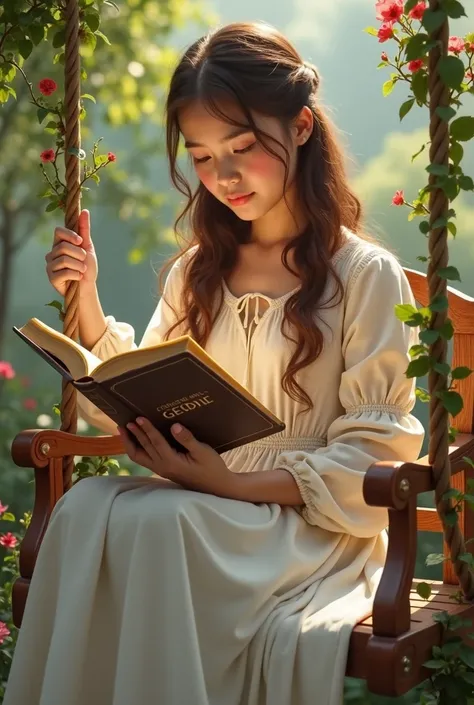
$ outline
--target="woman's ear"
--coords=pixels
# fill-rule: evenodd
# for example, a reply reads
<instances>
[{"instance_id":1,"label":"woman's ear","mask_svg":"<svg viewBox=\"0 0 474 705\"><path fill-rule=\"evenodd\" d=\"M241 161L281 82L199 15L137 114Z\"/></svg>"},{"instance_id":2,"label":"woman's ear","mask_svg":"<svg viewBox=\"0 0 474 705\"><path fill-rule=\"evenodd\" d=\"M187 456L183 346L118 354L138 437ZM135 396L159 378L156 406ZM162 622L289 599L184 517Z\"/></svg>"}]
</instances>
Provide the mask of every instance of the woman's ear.
<instances>
[{"instance_id":1,"label":"woman's ear","mask_svg":"<svg viewBox=\"0 0 474 705\"><path fill-rule=\"evenodd\" d=\"M299 146L305 143L311 135L314 127L314 119L312 111L308 106L304 106L300 112L293 121L292 126L292 133L295 144Z\"/></svg>"}]
</instances>

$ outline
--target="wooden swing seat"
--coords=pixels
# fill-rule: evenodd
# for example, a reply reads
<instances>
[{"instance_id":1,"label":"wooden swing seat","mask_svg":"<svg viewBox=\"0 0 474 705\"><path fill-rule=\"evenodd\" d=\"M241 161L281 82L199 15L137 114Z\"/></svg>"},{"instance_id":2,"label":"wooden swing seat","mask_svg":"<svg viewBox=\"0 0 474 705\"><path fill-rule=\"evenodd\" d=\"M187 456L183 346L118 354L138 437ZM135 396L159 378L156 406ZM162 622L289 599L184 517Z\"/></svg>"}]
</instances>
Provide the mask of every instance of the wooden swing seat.
<instances>
[{"instance_id":1,"label":"wooden swing seat","mask_svg":"<svg viewBox=\"0 0 474 705\"><path fill-rule=\"evenodd\" d=\"M459 590L450 560L443 563L443 581L432 583L432 594L427 601L418 596L414 579L418 531L443 532L436 510L416 507L418 494L434 490L434 479L426 456L415 463L383 462L375 464L368 470L364 482L364 497L368 505L387 507L389 514L389 546L387 559L376 596L372 615L357 625L352 633L346 675L366 680L371 692L391 696L401 695L423 681L430 673L422 666L431 656L432 647L441 643L442 627L432 619L435 612L444 611L469 619L474 617L474 603L460 604L452 599ZM20 550L20 577L15 583L13 591L13 618L16 625L20 626L37 554L53 508L63 494L63 459L68 456L112 456L125 454L120 439L115 436L83 437L56 430L25 430L18 434L12 443L12 457L17 466L35 468L36 491L33 518ZM474 477L474 471L463 458L474 460L474 374L456 384L464 400L464 410L455 418L455 426L460 432L450 450L453 487L464 491L467 480ZM474 369L474 299L450 288L449 293L449 314L455 328L452 367L465 366ZM429 305L425 274L406 269L415 298L424 306ZM465 506L458 517L466 540L474 537L473 513ZM474 544L468 544L467 550L474 552ZM460 632L463 636L469 629Z\"/></svg>"}]
</instances>

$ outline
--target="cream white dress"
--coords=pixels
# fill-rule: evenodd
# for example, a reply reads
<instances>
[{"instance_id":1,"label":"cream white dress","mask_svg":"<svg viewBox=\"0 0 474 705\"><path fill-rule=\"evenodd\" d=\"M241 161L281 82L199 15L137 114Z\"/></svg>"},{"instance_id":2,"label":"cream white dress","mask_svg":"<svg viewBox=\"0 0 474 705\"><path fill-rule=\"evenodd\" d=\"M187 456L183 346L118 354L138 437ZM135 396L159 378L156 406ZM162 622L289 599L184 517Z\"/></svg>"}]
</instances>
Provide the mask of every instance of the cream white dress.
<instances>
[{"instance_id":1,"label":"cream white dress","mask_svg":"<svg viewBox=\"0 0 474 705\"><path fill-rule=\"evenodd\" d=\"M414 382L405 377L409 348L415 341L415 332L395 319L394 305L414 301L403 270L392 255L346 231L346 242L333 259L346 291L342 303L318 312L325 339L323 354L297 377L315 404L311 413L297 415L301 407L282 391L280 381L292 351L279 330L287 295L274 300L255 294L235 298L225 286L225 301L207 346L209 353L287 424L284 433L226 452L223 457L233 472L248 472L284 468L296 479L305 503L301 510L270 504L253 504L189 491L155 478L92 478L80 482L60 500L54 512L38 558L4 705L340 705L351 627L369 613L386 554L387 512L364 504L362 489L365 471L377 460L415 461L423 439L422 425L410 414L414 404ZM107 330L92 352L104 359L135 346L133 327L109 317ZM173 319L171 309L161 300L140 345L157 344ZM166 295L179 309L183 257L167 276ZM82 397L80 404L83 417L103 430L112 430L105 419ZM335 290L331 279L326 294Z\"/></svg>"}]
</instances>

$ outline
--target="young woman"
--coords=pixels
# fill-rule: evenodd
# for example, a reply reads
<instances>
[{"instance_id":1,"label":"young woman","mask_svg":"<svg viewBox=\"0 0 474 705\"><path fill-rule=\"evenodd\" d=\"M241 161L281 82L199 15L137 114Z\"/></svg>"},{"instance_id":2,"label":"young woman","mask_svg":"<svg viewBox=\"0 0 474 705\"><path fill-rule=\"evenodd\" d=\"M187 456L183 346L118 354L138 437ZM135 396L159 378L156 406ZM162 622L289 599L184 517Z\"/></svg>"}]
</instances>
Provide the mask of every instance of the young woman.
<instances>
[{"instance_id":1,"label":"young woman","mask_svg":"<svg viewBox=\"0 0 474 705\"><path fill-rule=\"evenodd\" d=\"M4 705L340 705L350 631L369 612L385 559L387 512L364 504L362 488L366 470L379 460L415 461L422 442L423 428L410 413L414 404L414 383L404 375L416 333L395 319L394 305L412 301L409 285L397 260L362 232L360 203L349 186L335 134L319 103L319 75L277 30L260 22L228 25L204 36L187 50L173 74L167 102L167 143L172 182L189 198L181 217L189 216L189 240L170 270L161 299L140 345L144 346L188 332L223 366L287 423L285 432L219 455L179 426L173 430L189 454L176 453L145 418L129 427L147 450L138 452L120 428L129 456L158 477L91 478L76 485L57 505L39 554ZM81 280L81 342L103 360L135 346L132 327L103 314L96 288L97 268L87 212L82 213L79 234L57 227L52 250L46 256L49 280L61 295L69 279ZM194 192L176 163L181 137L189 153L199 182ZM103 430L117 432L88 402L80 400L81 415Z\"/></svg>"}]
</instances>

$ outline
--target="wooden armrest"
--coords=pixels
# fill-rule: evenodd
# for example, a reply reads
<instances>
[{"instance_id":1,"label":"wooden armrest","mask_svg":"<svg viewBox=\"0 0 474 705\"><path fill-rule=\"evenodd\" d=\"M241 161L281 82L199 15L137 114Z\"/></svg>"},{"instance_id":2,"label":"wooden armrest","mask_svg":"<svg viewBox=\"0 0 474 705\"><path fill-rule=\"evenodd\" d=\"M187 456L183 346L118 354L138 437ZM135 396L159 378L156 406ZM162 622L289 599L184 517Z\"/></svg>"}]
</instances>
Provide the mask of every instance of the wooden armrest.
<instances>
[{"instance_id":1,"label":"wooden armrest","mask_svg":"<svg viewBox=\"0 0 474 705\"><path fill-rule=\"evenodd\" d=\"M396 509L402 509L410 499L421 493L429 491L435 488L428 456L424 456L415 463L407 463L392 461L378 462L371 466L365 475L363 491L366 503L372 506L378 506ZM464 460L465 456L474 460L474 434L459 434L456 440L450 447L449 453L452 475L467 469L467 464Z\"/></svg>"},{"instance_id":2,"label":"wooden armrest","mask_svg":"<svg viewBox=\"0 0 474 705\"><path fill-rule=\"evenodd\" d=\"M64 432L59 430L45 429L31 429L20 432L13 440L11 451L15 464L21 467L43 467L47 465L50 459L71 456L109 456L126 454L120 436L81 436Z\"/></svg>"},{"instance_id":3,"label":"wooden armrest","mask_svg":"<svg viewBox=\"0 0 474 705\"><path fill-rule=\"evenodd\" d=\"M373 611L373 636L394 637L410 629L410 604L409 597L414 575L417 547L417 494L435 489L429 460L425 457L414 463L392 462L380 462L371 466L365 476L363 490L365 502L372 506L387 507L389 512L389 538L387 558L378 589L375 597ZM474 434L460 434L450 448L450 460L453 474L469 468L463 457L474 459Z\"/></svg>"}]
</instances>

